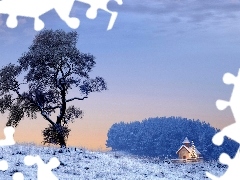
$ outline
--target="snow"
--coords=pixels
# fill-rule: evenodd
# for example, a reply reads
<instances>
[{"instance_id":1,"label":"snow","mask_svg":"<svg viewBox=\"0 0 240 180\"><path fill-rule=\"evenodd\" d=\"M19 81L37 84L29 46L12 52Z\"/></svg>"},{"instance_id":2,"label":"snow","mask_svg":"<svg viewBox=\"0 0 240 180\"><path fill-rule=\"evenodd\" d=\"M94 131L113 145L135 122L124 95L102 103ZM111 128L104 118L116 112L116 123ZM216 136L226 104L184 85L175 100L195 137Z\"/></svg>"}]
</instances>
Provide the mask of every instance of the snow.
<instances>
[{"instance_id":1,"label":"snow","mask_svg":"<svg viewBox=\"0 0 240 180\"><path fill-rule=\"evenodd\" d=\"M24 163L24 157L28 155L39 155L46 164L52 157L56 157L60 160L60 165L51 171L61 180L92 180L96 179L107 180L143 180L147 179L152 180L159 180L157 179L166 180L197 179L208 179L204 173L207 171L217 176L221 176L226 171L226 167L221 165L215 161L210 162L192 163L180 164L182 163L164 163L158 159L142 158L122 152L96 152L81 148L70 147L64 150L56 147L39 146L28 143L23 144L17 144L10 146L1 147L0 159L8 162L9 169L5 171L0 171L0 179L11 180L19 171L23 174L25 180L33 180L37 179L37 165L27 166Z\"/></svg>"}]
</instances>

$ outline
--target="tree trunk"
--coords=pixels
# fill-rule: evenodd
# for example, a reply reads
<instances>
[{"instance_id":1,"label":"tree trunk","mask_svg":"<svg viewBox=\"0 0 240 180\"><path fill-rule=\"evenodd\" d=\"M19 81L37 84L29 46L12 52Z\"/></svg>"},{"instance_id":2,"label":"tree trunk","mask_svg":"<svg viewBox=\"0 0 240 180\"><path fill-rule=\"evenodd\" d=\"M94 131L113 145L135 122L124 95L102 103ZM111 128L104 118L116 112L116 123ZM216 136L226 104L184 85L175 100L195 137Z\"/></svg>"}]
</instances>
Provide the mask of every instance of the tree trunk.
<instances>
[{"instance_id":1,"label":"tree trunk","mask_svg":"<svg viewBox=\"0 0 240 180\"><path fill-rule=\"evenodd\" d=\"M59 133L60 134L59 137L60 147L62 148L66 148L66 143L63 136Z\"/></svg>"},{"instance_id":2,"label":"tree trunk","mask_svg":"<svg viewBox=\"0 0 240 180\"><path fill-rule=\"evenodd\" d=\"M55 128L57 132L57 136L59 141L59 144L61 148L65 148L66 146L66 144L63 131L62 128L63 127L59 124L57 124L56 123Z\"/></svg>"}]
</instances>

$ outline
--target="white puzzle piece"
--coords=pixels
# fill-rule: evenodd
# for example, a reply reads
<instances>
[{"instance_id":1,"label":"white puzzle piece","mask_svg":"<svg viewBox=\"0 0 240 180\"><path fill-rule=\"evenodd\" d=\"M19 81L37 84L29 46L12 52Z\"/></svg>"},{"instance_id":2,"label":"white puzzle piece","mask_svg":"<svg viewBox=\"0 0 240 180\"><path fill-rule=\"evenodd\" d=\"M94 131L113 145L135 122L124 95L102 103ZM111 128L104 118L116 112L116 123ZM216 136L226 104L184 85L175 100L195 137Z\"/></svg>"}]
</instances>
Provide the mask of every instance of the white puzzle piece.
<instances>
[{"instance_id":1,"label":"white puzzle piece","mask_svg":"<svg viewBox=\"0 0 240 180\"><path fill-rule=\"evenodd\" d=\"M107 4L108 4L110 0L77 0L77 1L85 3L90 5L91 7L87 10L86 14L87 18L91 19L95 19L97 16L97 11L99 10L103 10L111 14L111 15L108 26L107 30L113 29L112 28L113 26L117 17L118 13L113 11L111 11L107 8ZM117 5L121 5L123 4L122 0L114 0L119 4Z\"/></svg>"},{"instance_id":2,"label":"white puzzle piece","mask_svg":"<svg viewBox=\"0 0 240 180\"><path fill-rule=\"evenodd\" d=\"M4 140L0 140L0 146L6 146L13 145L15 144L15 140L14 140L13 136L15 132L15 129L13 127L9 126L8 126L4 128L4 132L5 138Z\"/></svg>"},{"instance_id":3,"label":"white puzzle piece","mask_svg":"<svg viewBox=\"0 0 240 180\"><path fill-rule=\"evenodd\" d=\"M37 164L38 168L37 174L38 180L45 180L49 179L54 180L58 180L58 178L50 171L53 169L59 166L60 164L59 160L55 157L51 158L49 162L46 165L39 156L33 156L27 155L29 156L25 156L24 161L25 165L30 166L36 164ZM5 138L4 140L0 140L0 146L7 146L14 145L15 143L14 136L15 130L13 127L9 126L4 128L4 132ZM12 177L13 179L14 180L24 180L24 177L22 173L20 172L15 172ZM0 163L0 170L3 171L7 170L8 168L8 164L6 160L1 160Z\"/></svg>"},{"instance_id":4,"label":"white puzzle piece","mask_svg":"<svg viewBox=\"0 0 240 180\"><path fill-rule=\"evenodd\" d=\"M216 105L219 110L223 110L229 107L231 108L233 115L235 119L235 123L232 124L224 128L213 136L212 141L215 144L219 146L223 144L224 138L225 136L229 138L230 138L238 143L240 143L240 68L238 74L239 75L235 76L233 74L229 73L224 74L223 78L223 82L228 85L232 84L234 85L231 97L229 101L220 100L216 101ZM227 171L221 177L217 177L213 175L206 171L206 175L213 180L236 180L240 178L240 150L239 148L234 158L232 160L226 153L222 153L219 158L219 161L223 164L229 165L228 166Z\"/></svg>"},{"instance_id":5,"label":"white puzzle piece","mask_svg":"<svg viewBox=\"0 0 240 180\"><path fill-rule=\"evenodd\" d=\"M43 161L39 156L26 156L24 159L24 163L28 166L30 166L36 164L37 164L38 168L38 170L37 174L38 180L48 180L46 179L53 180L58 180L58 178L53 174L51 170L59 166L60 164L59 160L55 157L51 158L49 162L46 165Z\"/></svg>"},{"instance_id":6,"label":"white puzzle piece","mask_svg":"<svg viewBox=\"0 0 240 180\"><path fill-rule=\"evenodd\" d=\"M14 28L18 25L17 16L21 16L25 17L34 18L34 29L38 31L44 28L44 22L38 18L40 16L53 9L55 9L61 19L66 22L68 26L74 29L78 27L79 25L79 20L76 18L71 18L70 19L69 14L72 8L74 1L75 0L22 0L4 0L0 1L0 13L4 14L8 14L9 16L6 23L8 27L13 28Z\"/></svg>"},{"instance_id":7,"label":"white puzzle piece","mask_svg":"<svg viewBox=\"0 0 240 180\"><path fill-rule=\"evenodd\" d=\"M227 170L221 177L217 177L213 175L208 172L207 171L206 175L213 180L239 180L240 174L239 168L240 166L240 151L239 148L234 158L232 160L226 153L222 153L219 158L220 163L227 165L228 165L228 169Z\"/></svg>"},{"instance_id":8,"label":"white puzzle piece","mask_svg":"<svg viewBox=\"0 0 240 180\"><path fill-rule=\"evenodd\" d=\"M14 145L15 143L14 139L13 138L13 137L15 130L13 127L9 126L8 126L4 128L4 132L5 138L6 139L0 140L0 147ZM8 168L8 164L6 160L1 160L0 163L0 170L3 171L7 170Z\"/></svg>"},{"instance_id":9,"label":"white puzzle piece","mask_svg":"<svg viewBox=\"0 0 240 180\"><path fill-rule=\"evenodd\" d=\"M22 173L20 172L16 172L17 173L14 173L12 178L14 179L12 180L24 180L24 177Z\"/></svg>"},{"instance_id":10,"label":"white puzzle piece","mask_svg":"<svg viewBox=\"0 0 240 180\"><path fill-rule=\"evenodd\" d=\"M1 160L0 163L0 170L3 171L4 171L8 169L8 164L6 160Z\"/></svg>"},{"instance_id":11,"label":"white puzzle piece","mask_svg":"<svg viewBox=\"0 0 240 180\"><path fill-rule=\"evenodd\" d=\"M66 22L66 23L70 28L74 29L78 28L80 24L80 20L75 17L69 17L71 11L75 0L0 0L0 14L7 14L9 15L7 19L6 23L9 28L13 28L17 27L18 23L17 16L27 17L30 18L34 18L34 29L37 31L42 30L45 26L43 21L39 17L49 11L54 9L62 20ZM111 14L111 16L107 30L111 30L119 13L111 11L107 8L107 5L110 0L77 0L77 1L85 3L91 6L85 15L90 19L94 19L97 15L97 11L100 9L105 11ZM115 0L119 5L123 4L122 0Z\"/></svg>"}]
</instances>

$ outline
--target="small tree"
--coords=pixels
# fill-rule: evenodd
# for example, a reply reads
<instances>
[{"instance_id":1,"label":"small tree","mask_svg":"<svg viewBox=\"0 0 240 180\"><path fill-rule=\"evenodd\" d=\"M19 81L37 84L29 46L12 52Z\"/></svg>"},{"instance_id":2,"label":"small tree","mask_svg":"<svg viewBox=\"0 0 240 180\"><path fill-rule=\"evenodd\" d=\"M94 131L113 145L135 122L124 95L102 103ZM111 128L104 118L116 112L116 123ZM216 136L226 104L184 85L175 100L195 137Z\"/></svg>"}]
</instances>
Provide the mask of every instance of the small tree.
<instances>
[{"instance_id":1,"label":"small tree","mask_svg":"<svg viewBox=\"0 0 240 180\"><path fill-rule=\"evenodd\" d=\"M16 127L24 116L36 119L39 112L42 115L44 119L50 123L48 127L43 130L44 144L47 143L57 144L62 147L66 147L66 141L68 137L70 130L68 127L69 122L73 122L75 118L82 118L82 111L78 108L72 105L67 107L67 103L76 100L82 100L88 97L89 92L107 90L106 83L102 77L97 77L94 79L89 78L89 73L95 65L95 58L90 54L81 53L76 46L78 35L75 31L67 33L61 30L44 30L37 34L34 39L32 44L29 48L28 52L24 53L18 60L19 65L11 64L11 63L1 69L0 70L0 112L3 113L9 111L8 121L6 125ZM78 97L66 98L69 91L74 86L79 89L80 92ZM55 121L49 116L59 110ZM19 76L25 71L26 76ZM22 77L22 81L17 79Z\"/></svg>"},{"instance_id":2,"label":"small tree","mask_svg":"<svg viewBox=\"0 0 240 180\"><path fill-rule=\"evenodd\" d=\"M196 159L197 157L196 149L193 141L192 142L192 148L191 146L192 149L191 158Z\"/></svg>"}]
</instances>

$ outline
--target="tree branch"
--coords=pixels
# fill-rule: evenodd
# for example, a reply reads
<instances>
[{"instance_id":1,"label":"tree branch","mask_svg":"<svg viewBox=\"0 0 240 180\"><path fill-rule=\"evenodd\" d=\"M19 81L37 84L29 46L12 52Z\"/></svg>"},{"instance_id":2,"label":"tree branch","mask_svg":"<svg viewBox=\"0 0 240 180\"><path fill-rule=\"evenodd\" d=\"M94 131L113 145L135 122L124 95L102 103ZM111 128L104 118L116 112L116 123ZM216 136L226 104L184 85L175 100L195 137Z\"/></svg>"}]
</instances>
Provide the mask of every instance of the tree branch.
<instances>
[{"instance_id":1,"label":"tree branch","mask_svg":"<svg viewBox=\"0 0 240 180\"><path fill-rule=\"evenodd\" d=\"M52 110L62 107L59 105L57 106L52 106L54 107L50 106L44 108L47 110L51 110L52 108Z\"/></svg>"},{"instance_id":2,"label":"tree branch","mask_svg":"<svg viewBox=\"0 0 240 180\"><path fill-rule=\"evenodd\" d=\"M70 75L71 75L71 67L69 63L67 63L67 64L69 68L68 72L64 75L64 79L65 78Z\"/></svg>"},{"instance_id":3,"label":"tree branch","mask_svg":"<svg viewBox=\"0 0 240 180\"><path fill-rule=\"evenodd\" d=\"M28 84L26 83L19 83L19 85L24 84Z\"/></svg>"},{"instance_id":4,"label":"tree branch","mask_svg":"<svg viewBox=\"0 0 240 180\"><path fill-rule=\"evenodd\" d=\"M55 123L48 117L39 104L40 103L35 104L37 103L33 101L33 99L26 96L21 95L18 90L16 90L16 89L12 91L16 92L19 97L29 100L30 102L36 105L37 105L37 106L40 111L42 116L50 123L55 126Z\"/></svg>"},{"instance_id":5,"label":"tree branch","mask_svg":"<svg viewBox=\"0 0 240 180\"><path fill-rule=\"evenodd\" d=\"M89 97L86 96L82 98L75 97L67 100L65 101L68 102L72 101L76 99L77 100L84 100L84 99Z\"/></svg>"},{"instance_id":6,"label":"tree branch","mask_svg":"<svg viewBox=\"0 0 240 180\"><path fill-rule=\"evenodd\" d=\"M87 95L86 97L80 98L77 97L71 98L65 101L65 102L69 102L75 100L85 100L83 99L88 98ZM53 110L59 108L61 108L61 106L59 105L55 106L52 106L54 107L50 106L44 108L47 110L51 110L52 109Z\"/></svg>"},{"instance_id":7,"label":"tree branch","mask_svg":"<svg viewBox=\"0 0 240 180\"><path fill-rule=\"evenodd\" d=\"M41 115L50 123L54 126L55 126L55 124L47 115L44 111L41 111Z\"/></svg>"}]
</instances>

